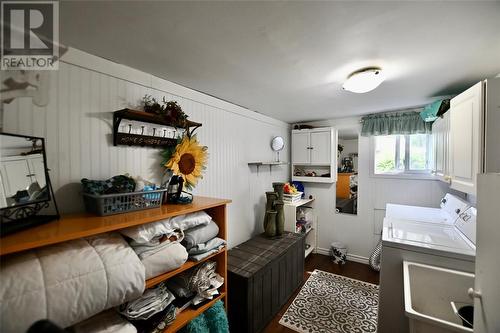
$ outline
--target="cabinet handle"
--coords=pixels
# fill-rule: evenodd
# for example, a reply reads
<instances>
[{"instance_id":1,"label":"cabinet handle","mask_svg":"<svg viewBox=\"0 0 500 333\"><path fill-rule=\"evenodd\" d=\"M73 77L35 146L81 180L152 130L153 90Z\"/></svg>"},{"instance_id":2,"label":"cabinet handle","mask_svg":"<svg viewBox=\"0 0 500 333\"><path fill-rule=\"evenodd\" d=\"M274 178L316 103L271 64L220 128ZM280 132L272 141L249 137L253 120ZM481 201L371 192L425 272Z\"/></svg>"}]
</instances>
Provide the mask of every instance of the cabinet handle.
<instances>
[{"instance_id":1,"label":"cabinet handle","mask_svg":"<svg viewBox=\"0 0 500 333\"><path fill-rule=\"evenodd\" d=\"M30 174L26 175L26 177L29 177L36 176L36 174Z\"/></svg>"}]
</instances>

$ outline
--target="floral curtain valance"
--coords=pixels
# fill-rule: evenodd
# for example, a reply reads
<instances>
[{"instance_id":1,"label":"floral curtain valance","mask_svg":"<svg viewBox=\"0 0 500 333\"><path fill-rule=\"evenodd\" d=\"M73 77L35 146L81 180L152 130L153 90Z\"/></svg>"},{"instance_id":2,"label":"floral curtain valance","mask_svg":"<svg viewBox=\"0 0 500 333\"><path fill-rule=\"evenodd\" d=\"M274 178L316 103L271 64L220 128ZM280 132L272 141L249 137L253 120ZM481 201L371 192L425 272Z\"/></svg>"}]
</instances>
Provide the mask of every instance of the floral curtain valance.
<instances>
[{"instance_id":1,"label":"floral curtain valance","mask_svg":"<svg viewBox=\"0 0 500 333\"><path fill-rule=\"evenodd\" d=\"M399 135L420 134L426 134L431 133L432 124L423 121L418 112L395 112L391 113L385 113L369 115L362 118L362 130L361 135L364 136Z\"/></svg>"}]
</instances>

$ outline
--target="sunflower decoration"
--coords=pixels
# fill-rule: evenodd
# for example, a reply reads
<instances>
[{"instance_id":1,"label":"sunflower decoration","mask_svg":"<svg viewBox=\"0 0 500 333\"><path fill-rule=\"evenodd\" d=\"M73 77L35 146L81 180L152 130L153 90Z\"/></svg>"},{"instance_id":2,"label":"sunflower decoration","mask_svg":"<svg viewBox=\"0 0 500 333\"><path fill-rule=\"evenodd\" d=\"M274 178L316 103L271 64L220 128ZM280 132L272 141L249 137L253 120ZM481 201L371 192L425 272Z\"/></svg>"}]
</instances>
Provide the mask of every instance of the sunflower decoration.
<instances>
[{"instance_id":1,"label":"sunflower decoration","mask_svg":"<svg viewBox=\"0 0 500 333\"><path fill-rule=\"evenodd\" d=\"M200 145L195 135L190 136L185 134L184 136L173 150L165 150L162 155L165 159L163 163L163 166L171 170L174 174L182 176L184 180L184 185L188 190L192 190L197 183L198 179L203 178L202 174L206 167L208 156L208 147Z\"/></svg>"}]
</instances>

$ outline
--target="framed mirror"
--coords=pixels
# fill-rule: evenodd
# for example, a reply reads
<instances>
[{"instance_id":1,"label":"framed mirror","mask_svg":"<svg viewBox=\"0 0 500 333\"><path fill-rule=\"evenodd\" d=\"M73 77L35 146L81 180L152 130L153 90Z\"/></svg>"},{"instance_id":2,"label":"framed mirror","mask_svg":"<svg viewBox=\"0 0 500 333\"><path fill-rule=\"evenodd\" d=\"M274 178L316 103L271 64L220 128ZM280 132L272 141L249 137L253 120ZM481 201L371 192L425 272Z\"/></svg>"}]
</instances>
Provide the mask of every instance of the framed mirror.
<instances>
[{"instance_id":1,"label":"framed mirror","mask_svg":"<svg viewBox=\"0 0 500 333\"><path fill-rule=\"evenodd\" d=\"M0 208L1 210L14 208L42 202L50 201L50 194L47 177L47 172L44 139L41 138L2 133L0 135Z\"/></svg>"},{"instance_id":2,"label":"framed mirror","mask_svg":"<svg viewBox=\"0 0 500 333\"><path fill-rule=\"evenodd\" d=\"M272 150L276 152L277 154L276 162L280 162L279 153L284 147L284 141L283 137L279 136L277 136L273 138L271 142L271 146Z\"/></svg>"},{"instance_id":3,"label":"framed mirror","mask_svg":"<svg viewBox=\"0 0 500 333\"><path fill-rule=\"evenodd\" d=\"M336 196L336 213L357 215L358 191L358 128L354 128L352 129L338 129L338 143L337 156L338 160L337 171Z\"/></svg>"}]
</instances>

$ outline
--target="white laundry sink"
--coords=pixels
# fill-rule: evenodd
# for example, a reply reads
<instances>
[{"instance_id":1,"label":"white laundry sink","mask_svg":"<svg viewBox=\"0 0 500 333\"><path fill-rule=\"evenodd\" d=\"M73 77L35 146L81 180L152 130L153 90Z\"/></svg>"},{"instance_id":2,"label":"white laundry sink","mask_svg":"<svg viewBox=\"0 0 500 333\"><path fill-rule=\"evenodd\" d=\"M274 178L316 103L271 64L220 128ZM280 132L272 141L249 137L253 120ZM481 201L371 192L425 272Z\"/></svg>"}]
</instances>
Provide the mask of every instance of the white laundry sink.
<instances>
[{"instance_id":1,"label":"white laundry sink","mask_svg":"<svg viewBox=\"0 0 500 333\"><path fill-rule=\"evenodd\" d=\"M429 333L466 332L473 332L473 330L462 325L462 320L455 314L451 305L452 301L460 306L473 303L467 294L467 290L474 285L474 274L448 269L427 265L404 261L404 288L405 312L410 322L410 333L417 333L422 332Z\"/></svg>"}]
</instances>

